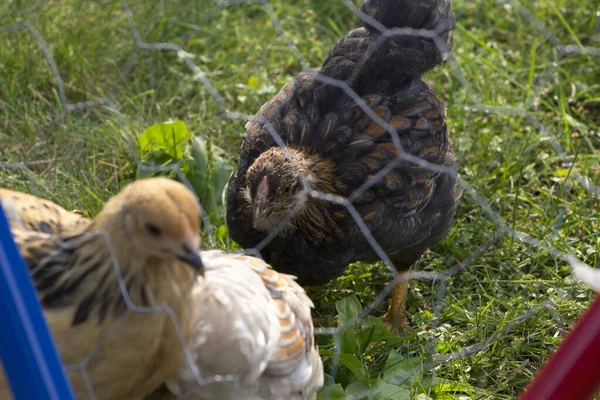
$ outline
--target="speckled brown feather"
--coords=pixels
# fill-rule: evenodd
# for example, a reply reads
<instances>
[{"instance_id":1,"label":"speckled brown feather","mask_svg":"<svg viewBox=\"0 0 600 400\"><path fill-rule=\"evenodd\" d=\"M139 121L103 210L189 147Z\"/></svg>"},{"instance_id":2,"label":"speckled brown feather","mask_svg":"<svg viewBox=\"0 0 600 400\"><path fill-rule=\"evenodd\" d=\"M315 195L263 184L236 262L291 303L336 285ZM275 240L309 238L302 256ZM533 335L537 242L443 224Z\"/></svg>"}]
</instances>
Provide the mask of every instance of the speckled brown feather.
<instances>
[{"instance_id":1,"label":"speckled brown feather","mask_svg":"<svg viewBox=\"0 0 600 400\"><path fill-rule=\"evenodd\" d=\"M294 277L276 272L261 260L254 257L240 256L234 258L245 263L253 269L260 277L271 296L277 310L277 316L280 327L280 335L277 349L273 354L264 373L273 376L282 376L291 373L301 358L314 349L314 333L310 309L314 305L303 289L298 288ZM285 295L286 291L292 292L295 296Z\"/></svg>"},{"instance_id":2,"label":"speckled brown feather","mask_svg":"<svg viewBox=\"0 0 600 400\"><path fill-rule=\"evenodd\" d=\"M121 288L125 288L132 305L139 307L171 307L184 337L189 337L190 319L180 304L188 299L186 290L194 280L194 274L190 267L175 259L171 262L141 253L135 239L127 232L138 232L125 227L133 214L152 220L164 228L166 238L177 237L178 222L161 224L160 217L172 219L180 213L177 205L185 207L190 223L181 225L194 244L198 243L199 210L194 195L181 184L161 178L154 178L129 184L116 196L108 202L100 214L90 223L65 223L59 219L49 225L52 233L14 221L10 224L13 236L29 268L32 279L63 363L69 366L84 365L95 399L140 399L160 385L177 367L182 357L182 349L177 330L166 312L134 312L129 309ZM78 399L88 398L88 390L80 372L72 371L68 376ZM56 211L46 214L23 213L23 221L30 221L35 214L35 227L44 222L46 217L56 218ZM7 383L0 377L0 397L9 398ZM34 204L47 204L42 199L29 198ZM148 214L152 210L160 214L159 217ZM117 269L121 272L122 280L118 280ZM68 214L58 211L63 217L68 218ZM27 195L19 194L19 198L24 199ZM34 209L26 208L27 213Z\"/></svg>"},{"instance_id":3,"label":"speckled brown feather","mask_svg":"<svg viewBox=\"0 0 600 400\"><path fill-rule=\"evenodd\" d=\"M323 168L305 168L301 173L320 192L349 199L377 242L400 270L405 270L429 247L441 240L450 229L459 196L455 188L456 163L448 135L445 106L421 79L421 75L441 62L445 56L431 38L414 35L397 35L382 41L380 31L363 21L362 26L349 33L331 49L320 68L301 73L260 109L254 120L247 123L242 142L238 169L230 179L227 196L227 222L230 235L244 248L256 247L273 229L256 229L252 223L252 210L245 192L251 193L259 180L252 178L253 171L264 171L269 164L282 165L279 148L270 131L275 130L289 149L298 152L294 164L309 163ZM304 207L294 217L293 226L288 226L261 250L261 254L276 270L296 275L300 284L320 284L339 276L351 261L378 261L378 256L353 218L342 205L308 197ZM366 0L360 9L387 27L429 29L438 33L447 50L451 50L454 21L450 0ZM397 157L400 151L431 164L446 168L451 173L441 173ZM315 76L322 76L345 82L361 100L360 104L341 88ZM277 173L269 173L269 180L281 185L289 180L290 166L280 180ZM386 174L377 178L377 173L390 166ZM385 126L397 134L397 142Z\"/></svg>"},{"instance_id":4,"label":"speckled brown feather","mask_svg":"<svg viewBox=\"0 0 600 400\"><path fill-rule=\"evenodd\" d=\"M4 207L11 207L11 213L19 221L12 221L22 225L24 228L40 232L59 234L68 229L85 226L92 221L75 212L70 212L51 201L28 194L0 188L0 201Z\"/></svg>"}]
</instances>

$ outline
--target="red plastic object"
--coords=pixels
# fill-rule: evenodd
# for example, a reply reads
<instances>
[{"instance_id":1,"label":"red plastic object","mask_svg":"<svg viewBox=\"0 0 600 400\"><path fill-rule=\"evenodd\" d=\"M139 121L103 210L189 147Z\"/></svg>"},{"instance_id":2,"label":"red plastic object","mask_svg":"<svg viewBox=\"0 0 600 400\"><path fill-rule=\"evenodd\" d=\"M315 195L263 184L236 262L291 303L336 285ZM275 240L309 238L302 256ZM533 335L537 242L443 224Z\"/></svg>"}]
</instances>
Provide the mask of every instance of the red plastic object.
<instances>
[{"instance_id":1,"label":"red plastic object","mask_svg":"<svg viewBox=\"0 0 600 400\"><path fill-rule=\"evenodd\" d=\"M518 400L586 400L592 398L600 386L600 296L597 296L594 302L578 321L556 351L541 368L534 379L520 396Z\"/></svg>"}]
</instances>

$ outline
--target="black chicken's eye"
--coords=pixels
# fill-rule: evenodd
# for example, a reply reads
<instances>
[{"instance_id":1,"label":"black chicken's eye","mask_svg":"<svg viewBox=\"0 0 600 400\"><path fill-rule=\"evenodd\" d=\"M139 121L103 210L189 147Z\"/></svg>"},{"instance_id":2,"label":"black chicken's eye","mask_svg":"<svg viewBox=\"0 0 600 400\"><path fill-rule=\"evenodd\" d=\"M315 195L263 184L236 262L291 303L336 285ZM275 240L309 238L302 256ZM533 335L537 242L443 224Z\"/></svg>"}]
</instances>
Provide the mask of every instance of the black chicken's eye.
<instances>
[{"instance_id":1,"label":"black chicken's eye","mask_svg":"<svg viewBox=\"0 0 600 400\"><path fill-rule=\"evenodd\" d=\"M151 223L147 223L146 226L147 231L152 235L157 237L161 235L161 230L155 225Z\"/></svg>"}]
</instances>

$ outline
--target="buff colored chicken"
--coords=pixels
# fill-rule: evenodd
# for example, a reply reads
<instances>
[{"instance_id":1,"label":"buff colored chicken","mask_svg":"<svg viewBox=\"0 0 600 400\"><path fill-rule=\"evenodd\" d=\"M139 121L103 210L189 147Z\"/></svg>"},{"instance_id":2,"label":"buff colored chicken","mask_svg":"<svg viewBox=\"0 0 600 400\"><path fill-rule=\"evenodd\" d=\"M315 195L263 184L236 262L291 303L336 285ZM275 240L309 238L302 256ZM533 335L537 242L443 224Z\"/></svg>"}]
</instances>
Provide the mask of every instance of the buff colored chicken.
<instances>
[{"instance_id":1,"label":"buff colored chicken","mask_svg":"<svg viewBox=\"0 0 600 400\"><path fill-rule=\"evenodd\" d=\"M164 178L154 178L131 183L109 201L93 221L86 220L61 208L53 203L24 194L3 190L0 194L2 205L11 222L11 231L29 270L64 366L84 366L89 386L78 369L70 370L69 379L78 399L141 399L162 384L177 368L183 358L183 348L175 325L167 312L148 312L150 308L171 308L185 339L190 338L192 315L183 305L191 301L190 290L203 268L198 252L200 209L195 197L184 185ZM10 390L2 373L0 379L0 398L10 398ZM137 312L129 306L144 308L146 312Z\"/></svg>"},{"instance_id":2,"label":"buff colored chicken","mask_svg":"<svg viewBox=\"0 0 600 400\"><path fill-rule=\"evenodd\" d=\"M460 194L456 187L456 162L449 138L444 105L420 76L442 62L452 47L455 19L450 0L364 0L360 25L333 46L318 70L302 72L259 110L255 119L247 123L242 142L238 168L229 181L227 196L227 223L231 237L244 248L254 248L261 244L260 255L278 271L295 275L301 285L323 284L341 275L351 262L374 262L382 259L365 232L345 206L329 199L347 199L370 234L400 273L385 320L393 328L411 328L403 310L409 270L425 250L441 241L451 229ZM353 92L354 98L339 86L343 83ZM287 148L282 148L274 136L275 131ZM382 32L386 29L402 28L397 32Z\"/></svg>"},{"instance_id":3,"label":"buff colored chicken","mask_svg":"<svg viewBox=\"0 0 600 400\"><path fill-rule=\"evenodd\" d=\"M317 390L323 385L323 365L314 342L311 315L312 303L302 288L295 283L293 277L275 272L268 265L258 258L214 250L202 252L201 256L206 270L206 280L198 283L193 292L193 301L196 311L192 338L188 346L202 381L198 382L189 363L184 361L162 389L156 392L150 399L155 400L174 399L176 395L190 400L223 399L255 400L296 399L315 399ZM224 381L207 383L219 376ZM228 381L226 377L235 377L235 381Z\"/></svg>"},{"instance_id":4,"label":"buff colored chicken","mask_svg":"<svg viewBox=\"0 0 600 400\"><path fill-rule=\"evenodd\" d=\"M12 222L18 224L22 228L42 233L55 234L60 234L65 230L77 227L82 227L90 223L91 220L82 216L77 213L68 211L62 207L48 200L44 199L28 194L0 188L0 203L3 207L8 218Z\"/></svg>"}]
</instances>

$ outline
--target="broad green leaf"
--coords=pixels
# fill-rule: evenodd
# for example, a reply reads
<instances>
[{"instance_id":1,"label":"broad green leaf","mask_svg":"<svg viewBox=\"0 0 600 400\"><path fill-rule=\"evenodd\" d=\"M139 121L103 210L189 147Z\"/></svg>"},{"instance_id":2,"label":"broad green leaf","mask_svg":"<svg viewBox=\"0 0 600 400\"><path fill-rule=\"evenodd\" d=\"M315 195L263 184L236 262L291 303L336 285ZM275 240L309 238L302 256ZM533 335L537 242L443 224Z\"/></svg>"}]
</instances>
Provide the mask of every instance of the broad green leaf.
<instances>
[{"instance_id":1,"label":"broad green leaf","mask_svg":"<svg viewBox=\"0 0 600 400\"><path fill-rule=\"evenodd\" d=\"M222 224L214 231L215 240L220 241L226 241L227 237L227 230L226 225Z\"/></svg>"},{"instance_id":2,"label":"broad green leaf","mask_svg":"<svg viewBox=\"0 0 600 400\"><path fill-rule=\"evenodd\" d=\"M372 389L373 393L369 399L376 400L411 400L411 393L410 388L403 387L390 384L386 383L379 379L372 384Z\"/></svg>"},{"instance_id":3,"label":"broad green leaf","mask_svg":"<svg viewBox=\"0 0 600 400\"><path fill-rule=\"evenodd\" d=\"M421 368L422 363L419 358L411 358L407 359L401 355L396 350L392 350L388 356L382 377L384 382L396 385L406 385L410 387L418 375L421 375Z\"/></svg>"},{"instance_id":4,"label":"broad green leaf","mask_svg":"<svg viewBox=\"0 0 600 400\"><path fill-rule=\"evenodd\" d=\"M406 341L411 340L408 338L404 338L396 335L387 328L379 318L369 315L362 322L358 336L358 340L362 348L364 349L371 343L379 343L383 341L390 343Z\"/></svg>"},{"instance_id":5,"label":"broad green leaf","mask_svg":"<svg viewBox=\"0 0 600 400\"><path fill-rule=\"evenodd\" d=\"M346 353L355 354L360 350L358 339L355 333L354 327L353 325L362 309L360 302L356 296L352 295L341 300L336 303L336 307L338 314L339 326L345 328L341 334L341 351Z\"/></svg>"},{"instance_id":6,"label":"broad green leaf","mask_svg":"<svg viewBox=\"0 0 600 400\"><path fill-rule=\"evenodd\" d=\"M345 390L346 395L356 399L383 400L404 400L402 399L410 400L411 391L407 388L389 384L384 382L380 379L372 380L362 379L355 381L348 385Z\"/></svg>"},{"instance_id":7,"label":"broad green leaf","mask_svg":"<svg viewBox=\"0 0 600 400\"><path fill-rule=\"evenodd\" d=\"M140 151L140 159L147 164L159 166L168 166L174 164L179 163L181 169L185 174L185 164L183 161L189 148L189 140L192 136L184 122L180 121L170 122L152 125L137 137ZM142 167L137 169L136 174L136 179L142 179L158 175L165 176L175 179L177 175L172 171L154 171Z\"/></svg>"},{"instance_id":8,"label":"broad green leaf","mask_svg":"<svg viewBox=\"0 0 600 400\"><path fill-rule=\"evenodd\" d=\"M234 168L233 164L226 159L222 150L215 146L209 146L206 139L197 136L192 139L190 168L190 172L186 174L200 201L206 213L210 216L214 216L218 208L223 205L223 198L222 194Z\"/></svg>"},{"instance_id":9,"label":"broad green leaf","mask_svg":"<svg viewBox=\"0 0 600 400\"><path fill-rule=\"evenodd\" d=\"M345 353L352 354L360 354L360 345L353 326L350 326L342 332L340 336L341 338L341 351Z\"/></svg>"},{"instance_id":10,"label":"broad green leaf","mask_svg":"<svg viewBox=\"0 0 600 400\"><path fill-rule=\"evenodd\" d=\"M350 370L358 379L366 378L367 374L366 369L364 365L359 359L352 355L347 353L339 353L339 364L344 366ZM336 353L332 350L326 350L324 349L320 351L321 355L327 356L334 359Z\"/></svg>"},{"instance_id":11,"label":"broad green leaf","mask_svg":"<svg viewBox=\"0 0 600 400\"><path fill-rule=\"evenodd\" d=\"M151 125L143 133L138 136L138 143L140 148L143 161L154 161L162 164L168 157L172 162L176 162L182 158L185 152L192 135L183 121L175 121Z\"/></svg>"},{"instance_id":12,"label":"broad green leaf","mask_svg":"<svg viewBox=\"0 0 600 400\"><path fill-rule=\"evenodd\" d=\"M341 300L336 303L336 309L338 313L339 323L341 327L347 324L353 324L362 310L362 307L358 299L355 295L351 295Z\"/></svg>"},{"instance_id":13,"label":"broad green leaf","mask_svg":"<svg viewBox=\"0 0 600 400\"><path fill-rule=\"evenodd\" d=\"M324 387L317 395L317 400L334 400L345 399L346 397L344 390L341 384L335 384L333 385Z\"/></svg>"},{"instance_id":14,"label":"broad green leaf","mask_svg":"<svg viewBox=\"0 0 600 400\"><path fill-rule=\"evenodd\" d=\"M367 379L358 379L348 385L345 389L345 394L354 398L366 398L369 396L371 389L371 385Z\"/></svg>"},{"instance_id":15,"label":"broad green leaf","mask_svg":"<svg viewBox=\"0 0 600 400\"><path fill-rule=\"evenodd\" d=\"M219 220L218 211L223 207L223 192L235 166L225 156L224 151L215 146L211 146L205 138L193 136L183 121L175 121L151 126L138 137L138 142L141 154L141 159L146 163L165 166L178 163L181 171L189 181L197 195L202 207L214 224ZM157 175L166 175L177 180L177 175L173 172L163 172L157 173L138 168L137 178L144 178Z\"/></svg>"},{"instance_id":16,"label":"broad green leaf","mask_svg":"<svg viewBox=\"0 0 600 400\"><path fill-rule=\"evenodd\" d=\"M426 390L430 389L438 385L442 384L443 381L433 373L432 372L432 376L422 376L419 380L419 387Z\"/></svg>"}]
</instances>

